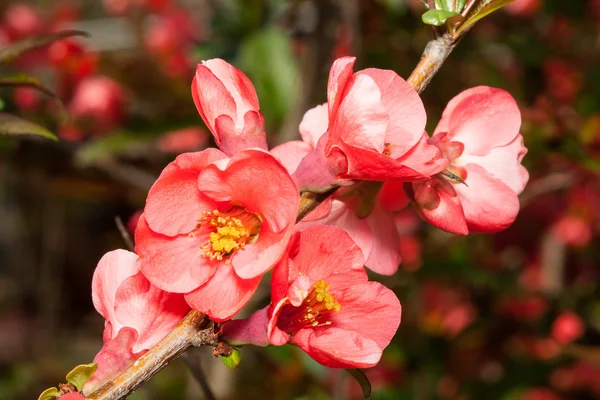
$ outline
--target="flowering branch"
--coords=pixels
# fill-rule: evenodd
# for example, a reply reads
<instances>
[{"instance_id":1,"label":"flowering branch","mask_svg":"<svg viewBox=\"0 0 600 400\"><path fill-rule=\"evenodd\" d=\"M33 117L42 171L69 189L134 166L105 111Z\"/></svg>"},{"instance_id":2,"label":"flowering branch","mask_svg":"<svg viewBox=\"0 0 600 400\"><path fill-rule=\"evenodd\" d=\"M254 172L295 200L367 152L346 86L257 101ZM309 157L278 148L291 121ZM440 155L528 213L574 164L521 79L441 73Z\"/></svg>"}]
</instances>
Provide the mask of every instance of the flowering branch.
<instances>
[{"instance_id":1,"label":"flowering branch","mask_svg":"<svg viewBox=\"0 0 600 400\"><path fill-rule=\"evenodd\" d=\"M100 400L115 400L123 398L131 393L141 386L159 371L191 347L208 345L219 346L223 344L211 328L206 329L210 321L207 316L197 311L192 310L186 316L168 335L117 377L87 397L87 399ZM458 39L453 39L448 33L429 42L420 61L410 76L408 81L419 94L424 90L457 44ZM337 190L335 188L323 193L303 192L301 198L297 214L297 221L301 220ZM227 354L222 349L215 354Z\"/></svg>"}]
</instances>

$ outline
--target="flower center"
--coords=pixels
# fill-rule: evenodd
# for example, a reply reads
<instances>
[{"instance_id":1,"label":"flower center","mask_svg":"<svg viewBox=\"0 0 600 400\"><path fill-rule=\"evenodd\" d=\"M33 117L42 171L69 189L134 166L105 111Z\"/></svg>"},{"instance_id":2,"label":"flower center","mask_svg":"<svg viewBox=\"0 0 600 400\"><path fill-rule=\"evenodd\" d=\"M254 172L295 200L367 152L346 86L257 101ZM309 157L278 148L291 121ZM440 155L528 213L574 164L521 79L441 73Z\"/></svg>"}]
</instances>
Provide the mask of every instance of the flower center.
<instances>
[{"instance_id":1,"label":"flower center","mask_svg":"<svg viewBox=\"0 0 600 400\"><path fill-rule=\"evenodd\" d=\"M277 325L283 331L291 335L304 328L313 328L321 326L327 326L332 324L331 317L334 312L338 312L342 309L340 303L336 301L333 295L329 293L330 285L323 280L318 280L302 303L298 307L288 304L283 307L280 314Z\"/></svg>"},{"instance_id":2,"label":"flower center","mask_svg":"<svg viewBox=\"0 0 600 400\"><path fill-rule=\"evenodd\" d=\"M201 256L214 260L220 261L227 257L232 256L235 252L244 248L247 243L252 243L257 240L260 229L261 220L258 215L249 213L242 207L235 206L227 212L223 212L216 210L210 212L202 211L202 217L198 219L198 224L195 231L189 234L193 237L201 233L208 233L206 242L201 246L202 252ZM228 258L225 263L230 263L232 259Z\"/></svg>"}]
</instances>

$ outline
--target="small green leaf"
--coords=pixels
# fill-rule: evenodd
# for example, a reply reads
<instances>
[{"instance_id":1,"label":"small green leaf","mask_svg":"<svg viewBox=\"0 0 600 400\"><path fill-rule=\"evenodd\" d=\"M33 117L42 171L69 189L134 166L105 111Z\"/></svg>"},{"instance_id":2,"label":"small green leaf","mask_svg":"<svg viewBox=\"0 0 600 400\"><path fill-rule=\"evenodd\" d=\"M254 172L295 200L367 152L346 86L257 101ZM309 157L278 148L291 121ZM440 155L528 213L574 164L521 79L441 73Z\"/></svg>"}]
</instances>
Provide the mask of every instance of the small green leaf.
<instances>
[{"instance_id":1,"label":"small green leaf","mask_svg":"<svg viewBox=\"0 0 600 400\"><path fill-rule=\"evenodd\" d=\"M0 99L0 110L1 110L5 107L5 103L1 97Z\"/></svg>"},{"instance_id":2,"label":"small green leaf","mask_svg":"<svg viewBox=\"0 0 600 400\"><path fill-rule=\"evenodd\" d=\"M220 358L224 365L233 370L237 370L241 362L241 354L238 349L233 348L233 349L232 353L228 356L221 356Z\"/></svg>"},{"instance_id":3,"label":"small green leaf","mask_svg":"<svg viewBox=\"0 0 600 400\"><path fill-rule=\"evenodd\" d=\"M371 394L371 384L368 378L365 374L361 369L346 369L347 372L358 382L362 389L364 398L369 398Z\"/></svg>"},{"instance_id":4,"label":"small green leaf","mask_svg":"<svg viewBox=\"0 0 600 400\"><path fill-rule=\"evenodd\" d=\"M83 364L77 366L66 375L66 380L77 388L78 391L82 391L83 387L95 372L98 365L95 363L88 364Z\"/></svg>"},{"instance_id":5,"label":"small green leaf","mask_svg":"<svg viewBox=\"0 0 600 400\"><path fill-rule=\"evenodd\" d=\"M436 26L440 26L444 24L449 18L460 15L458 13L449 11L441 10L429 10L422 15L422 21L426 24Z\"/></svg>"},{"instance_id":6,"label":"small green leaf","mask_svg":"<svg viewBox=\"0 0 600 400\"><path fill-rule=\"evenodd\" d=\"M87 37L90 35L86 32L75 30L66 30L58 32L28 38L12 45L0 48L0 63L6 63L14 60L27 52L44 46L65 38L75 36L83 36Z\"/></svg>"},{"instance_id":7,"label":"small green leaf","mask_svg":"<svg viewBox=\"0 0 600 400\"><path fill-rule=\"evenodd\" d=\"M58 97L53 91L43 85L39 79L35 77L24 74L18 74L16 75L4 76L0 77L0 86L26 86L34 88L52 97Z\"/></svg>"},{"instance_id":8,"label":"small green leaf","mask_svg":"<svg viewBox=\"0 0 600 400\"><path fill-rule=\"evenodd\" d=\"M38 400L53 400L59 397L61 395L56 387L51 387L42 392L38 398Z\"/></svg>"},{"instance_id":9,"label":"small green leaf","mask_svg":"<svg viewBox=\"0 0 600 400\"><path fill-rule=\"evenodd\" d=\"M55 135L43 127L34 123L13 115L5 113L0 113L0 135L11 136L39 136L57 141L58 139Z\"/></svg>"},{"instance_id":10,"label":"small green leaf","mask_svg":"<svg viewBox=\"0 0 600 400\"><path fill-rule=\"evenodd\" d=\"M475 13L471 16L459 27L455 33L455 36L459 35L467 28L486 16L508 4L515 0L492 0L488 2Z\"/></svg>"},{"instance_id":11,"label":"small green leaf","mask_svg":"<svg viewBox=\"0 0 600 400\"><path fill-rule=\"evenodd\" d=\"M465 6L467 0L459 0L458 3L456 12L461 13Z\"/></svg>"}]
</instances>

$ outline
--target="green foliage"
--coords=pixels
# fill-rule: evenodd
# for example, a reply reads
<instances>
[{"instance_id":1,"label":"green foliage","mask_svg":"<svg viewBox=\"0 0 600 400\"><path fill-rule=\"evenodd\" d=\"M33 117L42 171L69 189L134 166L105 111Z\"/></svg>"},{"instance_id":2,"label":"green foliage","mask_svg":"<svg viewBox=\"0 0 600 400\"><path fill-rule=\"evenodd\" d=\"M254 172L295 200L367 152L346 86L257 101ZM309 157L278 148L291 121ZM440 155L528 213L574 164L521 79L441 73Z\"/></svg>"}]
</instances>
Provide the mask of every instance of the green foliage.
<instances>
[{"instance_id":1,"label":"green foliage","mask_svg":"<svg viewBox=\"0 0 600 400\"><path fill-rule=\"evenodd\" d=\"M89 36L86 32L75 30L66 30L58 32L28 38L14 44L0 48L0 63L5 63L13 61L29 51L42 47L62 39L75 36Z\"/></svg>"},{"instance_id":2,"label":"green foliage","mask_svg":"<svg viewBox=\"0 0 600 400\"><path fill-rule=\"evenodd\" d=\"M229 356L221 356L220 358L224 365L233 370L237 370L238 369L241 362L241 354L239 350L233 347L232 352Z\"/></svg>"},{"instance_id":3,"label":"green foliage","mask_svg":"<svg viewBox=\"0 0 600 400\"><path fill-rule=\"evenodd\" d=\"M77 388L78 391L82 391L83 387L95 372L98 366L96 363L92 363L88 364L83 364L77 366L66 375L66 380Z\"/></svg>"},{"instance_id":4,"label":"green foliage","mask_svg":"<svg viewBox=\"0 0 600 400\"><path fill-rule=\"evenodd\" d=\"M34 123L13 115L5 113L0 113L0 135L9 136L23 136L40 137L57 141L58 139L54 134L45 128Z\"/></svg>"},{"instance_id":5,"label":"green foliage","mask_svg":"<svg viewBox=\"0 0 600 400\"><path fill-rule=\"evenodd\" d=\"M0 86L24 86L31 87L40 91L52 97L58 97L52 90L43 85L39 79L35 77L25 74L17 74L13 75L5 76L0 76Z\"/></svg>"},{"instance_id":6,"label":"green foliage","mask_svg":"<svg viewBox=\"0 0 600 400\"><path fill-rule=\"evenodd\" d=\"M368 378L365 374L361 369L345 369L360 385L363 392L363 396L366 398L370 398L372 387L371 389L371 384Z\"/></svg>"},{"instance_id":7,"label":"green foliage","mask_svg":"<svg viewBox=\"0 0 600 400\"><path fill-rule=\"evenodd\" d=\"M436 26L440 26L446 23L448 19L459 15L458 13L450 11L440 10L429 10L422 15L422 21L426 24Z\"/></svg>"}]
</instances>

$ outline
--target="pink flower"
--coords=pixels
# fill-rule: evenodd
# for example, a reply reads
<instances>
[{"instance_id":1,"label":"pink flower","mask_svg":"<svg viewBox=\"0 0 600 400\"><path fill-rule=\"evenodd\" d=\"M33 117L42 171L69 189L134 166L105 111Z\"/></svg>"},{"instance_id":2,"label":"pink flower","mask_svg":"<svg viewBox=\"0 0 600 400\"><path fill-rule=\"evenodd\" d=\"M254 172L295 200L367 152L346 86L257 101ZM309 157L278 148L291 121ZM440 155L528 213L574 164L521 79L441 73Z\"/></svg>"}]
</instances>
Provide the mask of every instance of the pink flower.
<instances>
[{"instance_id":1,"label":"pink flower","mask_svg":"<svg viewBox=\"0 0 600 400\"><path fill-rule=\"evenodd\" d=\"M572 312L564 312L556 318L552 325L552 337L561 344L568 344L581 338L583 335L585 327L581 317Z\"/></svg>"},{"instance_id":2,"label":"pink flower","mask_svg":"<svg viewBox=\"0 0 600 400\"><path fill-rule=\"evenodd\" d=\"M165 133L157 140L156 145L163 152L168 153L179 154L185 152L194 151L206 146L208 139L207 131L197 127L189 127Z\"/></svg>"},{"instance_id":3,"label":"pink flower","mask_svg":"<svg viewBox=\"0 0 600 400\"><path fill-rule=\"evenodd\" d=\"M87 123L92 130L97 133L102 133L114 128L122 121L125 111L125 103L126 97L125 92L119 83L107 77L101 76L96 76L83 79L77 87L68 107L69 112L74 119Z\"/></svg>"},{"instance_id":4,"label":"pink flower","mask_svg":"<svg viewBox=\"0 0 600 400\"><path fill-rule=\"evenodd\" d=\"M182 296L165 292L153 286L140 271L138 255L124 250L115 250L104 255L94 273L92 285L92 297L95 308L103 316L106 321L103 337L104 345L93 361L98 364L98 369L85 386L85 392L90 393L123 370L146 351L155 345L179 323L189 310Z\"/></svg>"},{"instance_id":5,"label":"pink flower","mask_svg":"<svg viewBox=\"0 0 600 400\"><path fill-rule=\"evenodd\" d=\"M418 94L411 86L394 72L389 70L368 69L353 73L354 57L344 57L335 61L330 71L327 94L328 103L309 110L301 123L300 131L304 141L316 149L303 159L293 176L302 190L322 190L327 187L346 183L347 179L376 181L399 180L410 181L426 179L430 176L443 170L447 164L437 148L427 143L424 131L426 119L425 109Z\"/></svg>"},{"instance_id":6,"label":"pink flower","mask_svg":"<svg viewBox=\"0 0 600 400\"><path fill-rule=\"evenodd\" d=\"M220 321L227 320L243 307L254 293L263 274L273 267L284 254L294 225L299 199L298 191L290 176L276 159L262 150L244 150L230 159L218 149L207 149L201 152L182 154L166 167L149 192L144 212L136 231L136 249L142 260L141 270L153 284L166 291L185 294L186 301L195 309L209 315L212 319Z\"/></svg>"},{"instance_id":7,"label":"pink flower","mask_svg":"<svg viewBox=\"0 0 600 400\"><path fill-rule=\"evenodd\" d=\"M519 210L518 194L524 189L529 177L527 171L520 163L527 151L523 144L523 139L519 131L521 120L520 112L514 99L504 90L481 86L466 90L451 100L445 110L433 136L429 141L438 146L450 162L447 172L426 181L413 183L407 189L421 216L426 220L441 229L454 233L467 235L469 231L480 232L495 232L506 228L513 222Z\"/></svg>"},{"instance_id":8,"label":"pink flower","mask_svg":"<svg viewBox=\"0 0 600 400\"><path fill-rule=\"evenodd\" d=\"M393 292L377 282L369 282L363 266L363 258L360 250L343 230L328 226L317 226L295 234L290 246L288 256L274 270L272 285L272 301L270 306L255 313L247 320L237 320L224 325L225 337L235 343L250 343L264 346L269 344L280 345L291 343L303 349L311 357L325 366L340 368L362 368L376 365L382 354L383 349L389 344L399 325L401 316L401 305Z\"/></svg>"},{"instance_id":9,"label":"pink flower","mask_svg":"<svg viewBox=\"0 0 600 400\"><path fill-rule=\"evenodd\" d=\"M70 393L69 393L60 397L60 399L65 400L85 400L85 397L81 394L76 392L72 392Z\"/></svg>"},{"instance_id":10,"label":"pink flower","mask_svg":"<svg viewBox=\"0 0 600 400\"><path fill-rule=\"evenodd\" d=\"M542 4L542 0L516 0L505 6L505 10L510 13L516 15L520 16L527 17L531 16L537 13L540 8Z\"/></svg>"},{"instance_id":11,"label":"pink flower","mask_svg":"<svg viewBox=\"0 0 600 400\"><path fill-rule=\"evenodd\" d=\"M230 156L245 148L257 148L268 150L264 128L264 119L259 109L258 98L251 82L242 72L221 59L212 59L198 65L192 84L192 95L197 108L202 118L213 135L217 144L223 152Z\"/></svg>"}]
</instances>

